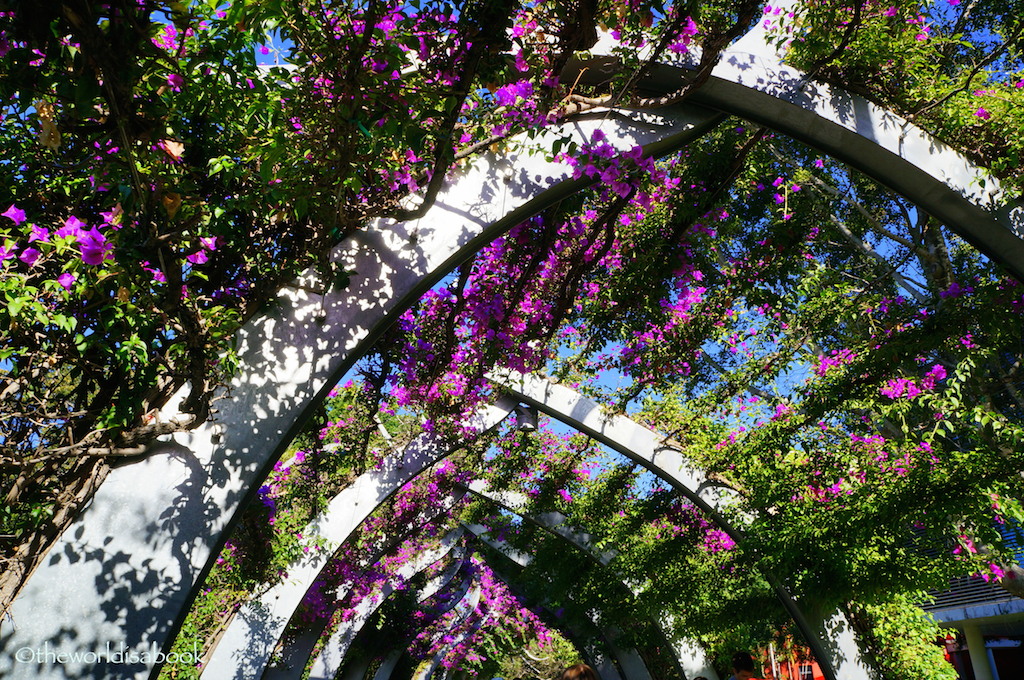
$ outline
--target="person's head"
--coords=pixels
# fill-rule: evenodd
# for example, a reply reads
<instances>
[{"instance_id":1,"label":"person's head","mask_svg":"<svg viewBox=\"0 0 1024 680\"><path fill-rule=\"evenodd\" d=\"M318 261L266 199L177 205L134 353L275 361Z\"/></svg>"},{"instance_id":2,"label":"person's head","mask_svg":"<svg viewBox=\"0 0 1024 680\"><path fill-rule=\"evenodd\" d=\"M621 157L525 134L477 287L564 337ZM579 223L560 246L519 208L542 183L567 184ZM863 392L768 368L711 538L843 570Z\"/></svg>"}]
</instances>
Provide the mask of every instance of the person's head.
<instances>
[{"instance_id":1,"label":"person's head","mask_svg":"<svg viewBox=\"0 0 1024 680\"><path fill-rule=\"evenodd\" d=\"M561 674L559 680L598 680L596 672L589 666L585 664L578 664L567 668Z\"/></svg>"},{"instance_id":2,"label":"person's head","mask_svg":"<svg viewBox=\"0 0 1024 680\"><path fill-rule=\"evenodd\" d=\"M752 656L746 652L736 652L732 657L731 662L733 674L735 680L751 680L754 675L754 662Z\"/></svg>"}]
</instances>

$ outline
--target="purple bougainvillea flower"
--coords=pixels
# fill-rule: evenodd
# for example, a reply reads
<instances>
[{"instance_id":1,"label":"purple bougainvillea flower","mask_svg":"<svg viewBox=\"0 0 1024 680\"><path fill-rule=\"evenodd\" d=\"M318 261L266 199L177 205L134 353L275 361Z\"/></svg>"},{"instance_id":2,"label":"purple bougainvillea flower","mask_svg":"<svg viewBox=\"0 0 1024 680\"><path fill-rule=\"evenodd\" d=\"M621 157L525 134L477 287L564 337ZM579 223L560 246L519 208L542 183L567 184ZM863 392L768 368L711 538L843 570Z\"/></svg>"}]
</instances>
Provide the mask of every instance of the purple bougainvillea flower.
<instances>
[{"instance_id":1,"label":"purple bougainvillea flower","mask_svg":"<svg viewBox=\"0 0 1024 680\"><path fill-rule=\"evenodd\" d=\"M974 113L974 115L985 120L991 119L991 114L985 109L983 107L979 107Z\"/></svg>"},{"instance_id":2,"label":"purple bougainvillea flower","mask_svg":"<svg viewBox=\"0 0 1024 680\"><path fill-rule=\"evenodd\" d=\"M30 243L37 241L41 241L45 242L49 240L50 233L48 229L35 225L33 225L28 241Z\"/></svg>"},{"instance_id":3,"label":"purple bougainvillea flower","mask_svg":"<svg viewBox=\"0 0 1024 680\"><path fill-rule=\"evenodd\" d=\"M676 54L683 54L688 53L689 49L689 39L686 39L671 43L668 48L668 50Z\"/></svg>"},{"instance_id":4,"label":"purple bougainvillea flower","mask_svg":"<svg viewBox=\"0 0 1024 680\"><path fill-rule=\"evenodd\" d=\"M908 399L912 399L920 394L922 390L918 384L913 380L905 378L900 378L887 381L886 386L880 389L881 394L894 400L902 397L905 395Z\"/></svg>"},{"instance_id":5,"label":"purple bougainvillea flower","mask_svg":"<svg viewBox=\"0 0 1024 680\"><path fill-rule=\"evenodd\" d=\"M168 283L165 274L160 270L153 267L150 262L146 261L141 262L142 269L151 274L153 281L159 283Z\"/></svg>"},{"instance_id":6,"label":"purple bougainvillea flower","mask_svg":"<svg viewBox=\"0 0 1024 680\"><path fill-rule=\"evenodd\" d=\"M199 250L185 257L187 261L193 264L203 264L207 262L209 258L207 252L204 250Z\"/></svg>"},{"instance_id":7,"label":"purple bougainvillea flower","mask_svg":"<svg viewBox=\"0 0 1024 680\"><path fill-rule=\"evenodd\" d=\"M6 243L0 247L0 263L10 259L14 256L13 244Z\"/></svg>"},{"instance_id":8,"label":"purple bougainvillea flower","mask_svg":"<svg viewBox=\"0 0 1024 680\"><path fill-rule=\"evenodd\" d=\"M34 266L40 255L41 254L39 250L34 248L27 248L19 255L19 259L30 267Z\"/></svg>"},{"instance_id":9,"label":"purple bougainvillea flower","mask_svg":"<svg viewBox=\"0 0 1024 680\"><path fill-rule=\"evenodd\" d=\"M499 106L510 106L515 104L519 96L525 99L529 98L533 93L533 86L531 82L526 80L521 81L500 87L495 93L495 98Z\"/></svg>"},{"instance_id":10,"label":"purple bougainvillea flower","mask_svg":"<svg viewBox=\"0 0 1024 680\"><path fill-rule=\"evenodd\" d=\"M57 282L66 290L70 290L73 284L76 279L76 275L71 272L64 272L57 278Z\"/></svg>"},{"instance_id":11,"label":"purple bougainvillea flower","mask_svg":"<svg viewBox=\"0 0 1024 680\"><path fill-rule=\"evenodd\" d=\"M517 71L521 73L525 73L529 71L529 65L521 50L515 54L515 67Z\"/></svg>"},{"instance_id":12,"label":"purple bougainvillea flower","mask_svg":"<svg viewBox=\"0 0 1024 680\"><path fill-rule=\"evenodd\" d=\"M956 298L966 294L970 294L975 290L970 286L962 286L957 282L953 281L946 290L938 292L941 299Z\"/></svg>"},{"instance_id":13,"label":"purple bougainvillea flower","mask_svg":"<svg viewBox=\"0 0 1024 680\"><path fill-rule=\"evenodd\" d=\"M13 203L2 215L12 220L17 225L22 224L26 218L25 212L22 210L17 208Z\"/></svg>"},{"instance_id":14,"label":"purple bougainvillea flower","mask_svg":"<svg viewBox=\"0 0 1024 680\"><path fill-rule=\"evenodd\" d=\"M95 227L88 231L82 231L78 238L81 254L81 258L84 263L95 266L102 264L103 261L113 259L112 251L114 247L107 240L105 236Z\"/></svg>"},{"instance_id":15,"label":"purple bougainvillea flower","mask_svg":"<svg viewBox=\"0 0 1024 680\"><path fill-rule=\"evenodd\" d=\"M82 232L83 227L86 227L85 223L74 216L70 216L66 220L63 227L62 227L56 232L56 236L60 238L66 238L71 237L78 240Z\"/></svg>"},{"instance_id":16,"label":"purple bougainvillea flower","mask_svg":"<svg viewBox=\"0 0 1024 680\"><path fill-rule=\"evenodd\" d=\"M176 92L180 92L182 87L184 86L184 80L182 76L176 73L168 74L167 81L169 86Z\"/></svg>"},{"instance_id":17,"label":"purple bougainvillea flower","mask_svg":"<svg viewBox=\"0 0 1024 680\"><path fill-rule=\"evenodd\" d=\"M732 550L736 545L735 541L726 533L719 529L714 529L707 532L704 539L704 548L707 552L714 553Z\"/></svg>"},{"instance_id":18,"label":"purple bougainvillea flower","mask_svg":"<svg viewBox=\"0 0 1024 680\"><path fill-rule=\"evenodd\" d=\"M922 386L929 390L934 389L938 381L944 380L947 376L947 372L943 366L939 364L935 364L922 381Z\"/></svg>"}]
</instances>

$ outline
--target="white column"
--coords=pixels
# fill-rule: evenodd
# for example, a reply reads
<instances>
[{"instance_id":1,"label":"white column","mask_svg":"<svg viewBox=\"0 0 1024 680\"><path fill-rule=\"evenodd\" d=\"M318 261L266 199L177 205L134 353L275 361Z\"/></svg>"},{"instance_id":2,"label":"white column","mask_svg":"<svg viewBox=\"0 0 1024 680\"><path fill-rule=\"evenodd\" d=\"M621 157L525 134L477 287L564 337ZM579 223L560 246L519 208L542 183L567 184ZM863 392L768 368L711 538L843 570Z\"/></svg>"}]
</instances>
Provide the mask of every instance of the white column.
<instances>
[{"instance_id":1,"label":"white column","mask_svg":"<svg viewBox=\"0 0 1024 680\"><path fill-rule=\"evenodd\" d=\"M996 680L989 658L981 631L978 625L970 622L964 622L964 632L970 659L976 680Z\"/></svg>"}]
</instances>

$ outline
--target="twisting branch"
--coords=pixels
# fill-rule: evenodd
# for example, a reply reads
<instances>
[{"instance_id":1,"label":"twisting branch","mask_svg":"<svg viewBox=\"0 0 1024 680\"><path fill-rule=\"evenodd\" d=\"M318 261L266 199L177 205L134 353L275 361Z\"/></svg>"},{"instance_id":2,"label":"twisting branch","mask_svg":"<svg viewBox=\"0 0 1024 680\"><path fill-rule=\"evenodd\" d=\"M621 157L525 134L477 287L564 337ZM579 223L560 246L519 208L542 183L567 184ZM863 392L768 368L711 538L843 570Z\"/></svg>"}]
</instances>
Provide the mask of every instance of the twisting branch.
<instances>
[{"instance_id":1,"label":"twisting branch","mask_svg":"<svg viewBox=\"0 0 1024 680\"><path fill-rule=\"evenodd\" d=\"M701 46L701 55L694 78L674 92L662 97L652 98L639 98L635 104L641 108L660 108L681 102L706 83L710 77L721 56L722 51L734 40L746 31L760 11L762 4L753 0L745 0L736 9L737 18L731 27L723 33L706 37ZM661 55L656 50L649 62Z\"/></svg>"},{"instance_id":2,"label":"twisting branch","mask_svg":"<svg viewBox=\"0 0 1024 680\"><path fill-rule=\"evenodd\" d=\"M489 38L493 38L502 31L517 3L501 4L503 10L499 16L488 14L480 18L480 26L477 30L479 34L473 37L458 83L454 87L447 110L444 115L440 129L446 132L438 136L434 149L434 163L427 188L423 200L415 209L398 209L391 217L399 221L408 221L421 218L430 209L442 187L448 170L455 158L452 141L453 134L464 104L471 90L472 82L476 77L486 50L490 49Z\"/></svg>"},{"instance_id":3,"label":"twisting branch","mask_svg":"<svg viewBox=\"0 0 1024 680\"><path fill-rule=\"evenodd\" d=\"M847 25L840 41L830 53L816 61L807 71L805 75L805 80L812 80L826 66L843 54L852 41L862 22L862 11L866 0L860 0L853 5L853 16Z\"/></svg>"},{"instance_id":4,"label":"twisting branch","mask_svg":"<svg viewBox=\"0 0 1024 680\"><path fill-rule=\"evenodd\" d=\"M1011 35L996 47L980 61L975 64L966 76L962 85L952 90L942 97L918 108L907 115L908 120L913 121L918 118L941 106L955 96L966 91L970 88L975 77L987 66L996 60L1007 48L1018 40L1024 32L1024 21L1021 21Z\"/></svg>"}]
</instances>

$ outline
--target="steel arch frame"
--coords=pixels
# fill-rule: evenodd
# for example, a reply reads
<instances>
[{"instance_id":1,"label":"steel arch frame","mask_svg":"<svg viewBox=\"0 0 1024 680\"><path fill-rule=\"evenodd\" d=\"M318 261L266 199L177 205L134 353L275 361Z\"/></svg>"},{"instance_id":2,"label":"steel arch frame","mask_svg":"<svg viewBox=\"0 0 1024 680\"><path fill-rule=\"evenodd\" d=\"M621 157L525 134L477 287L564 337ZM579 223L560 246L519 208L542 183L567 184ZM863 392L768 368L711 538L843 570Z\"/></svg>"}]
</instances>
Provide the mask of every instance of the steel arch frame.
<instances>
[{"instance_id":1,"label":"steel arch frame","mask_svg":"<svg viewBox=\"0 0 1024 680\"><path fill-rule=\"evenodd\" d=\"M569 166L547 160L543 151L526 151L517 159L523 166L515 183L507 159L467 168L422 220L410 224L376 225L339 247L336 258L346 269L371 273L353 278L349 289L317 296L307 292L318 284L312 273L282 295L274 309L248 323L239 334L239 352L245 371L236 378L214 419L193 430L155 443L141 462L113 470L76 522L58 541L10 608L18 627L0 641L0 673L17 678L117 678L126 672L156 675L158 668L153 662L107 669L105 664L32 667L11 662L16 649L47 644L58 649L73 645L91 650L109 640L123 640L129 649L149 644L164 649L182 624L187 610L245 504L254 501L257 489L298 430L300 422L392 322L437 280L507 229L592 183L588 178L572 179ZM623 152L640 144L654 155L665 155L714 128L722 117L699 109L682 108L655 118L641 115L618 117L609 141ZM539 143L543 145L568 134L584 144L603 122L588 117L544 134ZM54 614L45 620L30 615L41 608ZM165 416L176 412L177 402L167 406Z\"/></svg>"},{"instance_id":2,"label":"steel arch frame","mask_svg":"<svg viewBox=\"0 0 1024 680\"><path fill-rule=\"evenodd\" d=\"M589 542L586 534L564 527L565 518L553 513L545 513L541 515L531 515L523 514L514 507L516 498L503 494L492 494L475 483L463 487L465 491L493 502L523 517L553 536L565 541L585 552L601 567L606 568L610 559L608 555L597 553ZM692 644L683 649L673 647L676 653L675 660L681 672L685 678L695 674L715 676L714 671L707 662L696 657L697 648ZM344 664L344 657L338 660L337 668ZM660 629L659 624L653 620L652 625ZM662 630L665 641L669 642L668 638ZM626 680L639 680L627 676ZM271 671L268 666L264 676ZM684 663L683 655L687 656Z\"/></svg>"},{"instance_id":3,"label":"steel arch frame","mask_svg":"<svg viewBox=\"0 0 1024 680\"><path fill-rule=\"evenodd\" d=\"M710 494L712 488L702 471L694 467L675 449L666 443L663 437L626 417L607 413L599 404L568 388L532 375L508 374L491 376L493 380L513 396L626 456L655 474L696 505L716 525L742 546L744 534L718 511L718 499ZM826 677L832 680L854 680L868 676L869 670L861 654L851 626L842 612L835 611L819 617L816 612L810 616L778 579L762 572L802 634Z\"/></svg>"},{"instance_id":4,"label":"steel arch frame","mask_svg":"<svg viewBox=\"0 0 1024 680\"><path fill-rule=\"evenodd\" d=\"M201 674L216 679L237 677L241 680L263 673L280 638L309 587L330 561L317 554L309 554L290 570L289 578L270 588L255 601L247 604L235 615ZM424 433L415 439L399 453L393 453L385 458L380 469L364 473L332 499L327 509L311 522L306 531L338 544L344 543L374 511L404 484L415 478L433 464L454 452L462 444L452 445L429 433ZM474 423L482 432L497 426L512 412L515 403L503 399L499 404L480 410ZM256 616L245 616L248 611L258 612ZM262 644L253 644L254 639L263 640ZM249 664L244 667L239 664L244 660Z\"/></svg>"},{"instance_id":5,"label":"steel arch frame","mask_svg":"<svg viewBox=\"0 0 1024 680\"><path fill-rule=\"evenodd\" d=\"M549 534L566 542L583 552L601 567L607 569L614 555L598 552L585 529L577 529L568 525L566 516L554 511L546 512L537 515L523 513L519 506L525 504L525 498L518 494L510 494L503 492L491 492L474 481L465 487L468 492L491 501L537 526ZM683 640L685 648L680 648L672 643L663 626L657 621L651 621L652 626L660 631L664 641L673 649L676 666L682 677L710 676L713 680L717 680L717 673L703 656L703 652L696 644ZM623 588L630 588L626 582L622 581Z\"/></svg>"},{"instance_id":6,"label":"steel arch frame","mask_svg":"<svg viewBox=\"0 0 1024 680\"><path fill-rule=\"evenodd\" d=\"M269 662L298 606L312 584L329 562L321 555L311 553L290 569L288 579L272 587L253 601L245 604L232 619L202 671L202 675L247 677L264 676L274 673ZM376 510L403 485L462 446L439 441L435 435L423 433L403 449L386 457L379 468L366 472L333 498L324 512L309 523L304 532L340 544L347 540L366 518ZM495 427L510 415L516 402L503 397L497 405L484 407L472 423L482 431ZM607 565L607 555L594 554L583 535L559 530L548 516L528 517L537 525L590 553L599 564ZM512 508L508 502L484 491L477 486L465 490ZM445 507L431 509L442 513Z\"/></svg>"},{"instance_id":7,"label":"steel arch frame","mask_svg":"<svg viewBox=\"0 0 1024 680\"><path fill-rule=\"evenodd\" d=\"M260 676L261 680L298 680L317 643L325 633L330 620L325 620L322 625L318 625L313 629L307 631L282 648L280 660L273 659L264 668ZM455 547L446 558L451 558L451 563L444 572L430 582L416 594L418 601L423 602L442 590L452 585L465 566L465 550L461 545ZM456 592L463 592L456 599L463 598L470 585L470 580L463 577L456 587Z\"/></svg>"}]
</instances>

